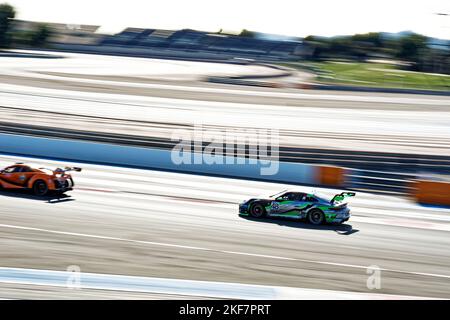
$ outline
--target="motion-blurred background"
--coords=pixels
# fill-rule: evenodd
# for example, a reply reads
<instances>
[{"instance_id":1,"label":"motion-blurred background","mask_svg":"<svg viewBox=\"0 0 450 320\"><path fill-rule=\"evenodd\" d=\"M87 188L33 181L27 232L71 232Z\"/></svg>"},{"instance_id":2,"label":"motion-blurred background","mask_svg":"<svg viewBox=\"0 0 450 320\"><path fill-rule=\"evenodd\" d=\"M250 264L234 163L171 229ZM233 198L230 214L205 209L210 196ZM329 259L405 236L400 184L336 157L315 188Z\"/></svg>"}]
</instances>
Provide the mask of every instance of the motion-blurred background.
<instances>
[{"instance_id":1,"label":"motion-blurred background","mask_svg":"<svg viewBox=\"0 0 450 320\"><path fill-rule=\"evenodd\" d=\"M212 131L276 128L280 135L280 161L327 168L314 186L358 191L350 227L319 229L242 221L234 215L237 203L262 191L272 194L293 183L287 179L270 185L270 177L255 177L249 181L153 171L85 166L89 169L80 174L73 201L55 204L2 192L1 220L5 223L0 244L0 259L5 266L62 270L71 264L80 264L83 270L95 272L264 284L366 292L364 266L355 271L351 265L379 265L388 269L383 293L450 298L448 245L450 190L450 51L449 6L443 1L405 3L344 1L291 4L287 0L268 5L259 1L228 1L213 7L207 2L168 1L164 4L106 4L101 1L53 2L12 1L0 5L0 119L2 166L32 155L39 165L57 165L53 160L98 163L95 159L87 159L63 148L48 153L44 149L29 153L7 143L7 136L59 139L62 143L87 142L170 151L177 142L170 139L175 129L192 132L197 123ZM42 230L63 230L112 237L119 234L127 239L214 248L215 253L186 253L185 248L162 249L149 253L148 243L133 244L119 239L117 246L105 240L73 239L71 234L43 236ZM222 252L242 252L294 257L294 262L272 262L260 257L231 262ZM3 287L10 295L22 297L22 288ZM325 262L315 265L309 258ZM183 216L176 212L183 205Z\"/></svg>"}]
</instances>

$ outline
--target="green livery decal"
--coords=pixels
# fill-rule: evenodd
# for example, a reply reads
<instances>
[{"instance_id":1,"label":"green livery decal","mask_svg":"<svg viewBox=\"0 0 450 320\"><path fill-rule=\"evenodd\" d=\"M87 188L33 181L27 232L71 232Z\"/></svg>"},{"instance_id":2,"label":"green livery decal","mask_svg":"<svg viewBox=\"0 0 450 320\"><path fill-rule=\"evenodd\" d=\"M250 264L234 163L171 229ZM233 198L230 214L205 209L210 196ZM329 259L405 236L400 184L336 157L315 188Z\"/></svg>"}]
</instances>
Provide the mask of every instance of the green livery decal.
<instances>
[{"instance_id":1,"label":"green livery decal","mask_svg":"<svg viewBox=\"0 0 450 320\"><path fill-rule=\"evenodd\" d=\"M343 192L340 194L335 195L331 201L333 203L340 202L344 200L345 198L355 196L355 193L353 192Z\"/></svg>"}]
</instances>

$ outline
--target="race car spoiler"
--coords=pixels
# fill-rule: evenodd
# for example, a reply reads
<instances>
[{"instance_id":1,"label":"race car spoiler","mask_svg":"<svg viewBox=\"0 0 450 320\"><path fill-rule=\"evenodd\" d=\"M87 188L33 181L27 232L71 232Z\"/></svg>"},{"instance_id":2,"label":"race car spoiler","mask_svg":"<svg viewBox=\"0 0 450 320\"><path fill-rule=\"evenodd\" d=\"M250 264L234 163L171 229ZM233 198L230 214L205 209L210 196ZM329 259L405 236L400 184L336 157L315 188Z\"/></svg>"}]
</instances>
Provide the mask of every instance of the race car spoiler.
<instances>
[{"instance_id":1,"label":"race car spoiler","mask_svg":"<svg viewBox=\"0 0 450 320\"><path fill-rule=\"evenodd\" d=\"M83 170L79 167L66 167L63 169L59 168L55 169L55 173L63 173L71 171L80 172Z\"/></svg>"},{"instance_id":2,"label":"race car spoiler","mask_svg":"<svg viewBox=\"0 0 450 320\"><path fill-rule=\"evenodd\" d=\"M352 192L343 192L339 194L337 194L332 198L331 203L333 203L337 202L342 201L347 197L352 197L356 195L356 193Z\"/></svg>"},{"instance_id":3,"label":"race car spoiler","mask_svg":"<svg viewBox=\"0 0 450 320\"><path fill-rule=\"evenodd\" d=\"M54 170L43 168L39 168L41 169L45 169L51 171L55 174L60 174L64 175L66 173L71 171L80 172L82 171L82 168L78 167L65 167L64 169L62 168L57 168Z\"/></svg>"}]
</instances>

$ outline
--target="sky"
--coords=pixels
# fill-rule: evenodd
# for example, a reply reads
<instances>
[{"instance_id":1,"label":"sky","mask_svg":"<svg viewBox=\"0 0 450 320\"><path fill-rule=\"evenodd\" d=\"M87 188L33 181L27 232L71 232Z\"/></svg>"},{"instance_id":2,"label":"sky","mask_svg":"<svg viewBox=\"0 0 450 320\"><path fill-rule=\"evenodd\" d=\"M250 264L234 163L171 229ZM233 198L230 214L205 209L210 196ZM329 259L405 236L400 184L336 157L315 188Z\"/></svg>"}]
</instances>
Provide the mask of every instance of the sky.
<instances>
[{"instance_id":1,"label":"sky","mask_svg":"<svg viewBox=\"0 0 450 320\"><path fill-rule=\"evenodd\" d=\"M235 32L244 29L267 33L301 37L311 35L329 36L381 31L389 32L412 31L436 38L450 39L450 16L436 15L436 13L450 14L450 0L318 0L186 0L131 0L123 1L89 0L0 0L14 6L18 12L17 19L74 24L85 24L102 25L101 32L116 33L127 27L173 29L188 28L214 32L222 29Z\"/></svg>"}]
</instances>

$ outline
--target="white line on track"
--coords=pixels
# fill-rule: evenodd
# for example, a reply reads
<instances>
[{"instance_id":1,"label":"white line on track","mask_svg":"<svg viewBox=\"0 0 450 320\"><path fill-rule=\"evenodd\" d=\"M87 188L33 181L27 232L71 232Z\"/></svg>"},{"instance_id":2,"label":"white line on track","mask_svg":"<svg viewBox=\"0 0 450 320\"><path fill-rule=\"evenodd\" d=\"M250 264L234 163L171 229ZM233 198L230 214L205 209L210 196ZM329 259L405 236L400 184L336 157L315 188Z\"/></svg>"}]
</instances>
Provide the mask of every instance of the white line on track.
<instances>
[{"instance_id":1,"label":"white line on track","mask_svg":"<svg viewBox=\"0 0 450 320\"><path fill-rule=\"evenodd\" d=\"M191 296L233 299L297 299L301 300L320 299L382 299L386 300L393 299L429 299L431 298L383 294L316 289L259 285L235 283L177 279L130 276L107 274L85 273L79 273L79 289L87 289L108 290L130 292L137 292ZM63 271L0 267L0 283L33 285L57 287L67 287L67 280L73 277L74 273Z\"/></svg>"},{"instance_id":2,"label":"white line on track","mask_svg":"<svg viewBox=\"0 0 450 320\"><path fill-rule=\"evenodd\" d=\"M56 234L79 237L91 238L140 244L148 245L169 247L181 249L204 251L215 253L227 254L263 258L271 259L292 261L315 264L341 267L352 268L367 270L368 266L357 265L342 263L320 261L287 257L268 255L235 251L221 250L202 247L190 246L157 242L149 241L128 239L124 238L78 233L54 230L6 224L0 224L0 228L18 229L23 230L47 233ZM380 268L381 271L399 273L420 276L433 277L446 279L450 279L450 275L446 275L430 273L409 271L393 269Z\"/></svg>"},{"instance_id":3,"label":"white line on track","mask_svg":"<svg viewBox=\"0 0 450 320\"><path fill-rule=\"evenodd\" d=\"M352 221L362 223L366 223L383 225L390 226L409 228L423 229L441 231L450 231L450 224L436 223L424 221L407 219L407 217L403 218L387 218L355 216L352 216Z\"/></svg>"}]
</instances>

